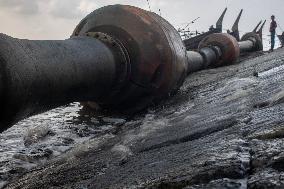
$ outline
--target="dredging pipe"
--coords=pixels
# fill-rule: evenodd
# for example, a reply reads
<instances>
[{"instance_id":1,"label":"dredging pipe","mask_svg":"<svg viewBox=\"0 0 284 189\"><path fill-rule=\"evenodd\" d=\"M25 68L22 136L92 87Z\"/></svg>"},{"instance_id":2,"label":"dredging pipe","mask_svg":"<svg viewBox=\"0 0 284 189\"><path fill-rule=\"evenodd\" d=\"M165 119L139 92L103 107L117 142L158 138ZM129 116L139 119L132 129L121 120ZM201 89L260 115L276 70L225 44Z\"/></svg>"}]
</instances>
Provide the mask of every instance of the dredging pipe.
<instances>
[{"instance_id":1,"label":"dredging pipe","mask_svg":"<svg viewBox=\"0 0 284 189\"><path fill-rule=\"evenodd\" d=\"M187 66L188 64L187 72L188 74L210 67L216 67L230 64L236 61L239 57L241 53L257 51L263 50L262 40L258 34L253 32L245 34L242 38L240 42L239 42L232 36L228 34L224 34L220 33L212 34L203 39L200 43L197 51L187 51L187 59L188 57Z\"/></svg>"},{"instance_id":2,"label":"dredging pipe","mask_svg":"<svg viewBox=\"0 0 284 189\"><path fill-rule=\"evenodd\" d=\"M6 129L15 123L25 118L62 105L77 101L82 102L94 102L105 108L118 109L125 109L143 104L147 105L153 101L159 100L179 90L189 72L210 66L219 66L233 62L238 58L240 49L238 44L234 38L225 34L209 36L201 42L198 53L192 52L187 52L181 38L172 25L158 15L135 7L122 5L113 5L96 10L81 21L73 33L70 39L59 41L37 41L16 39L0 33L0 103L1 107L0 122L0 132Z\"/></svg>"},{"instance_id":3,"label":"dredging pipe","mask_svg":"<svg viewBox=\"0 0 284 189\"><path fill-rule=\"evenodd\" d=\"M39 41L16 39L3 34L0 35L0 104L1 108L0 121L0 131L4 130L20 120L53 108L73 102L81 102L90 101L95 102L104 107L116 109L125 109L129 107L134 107L138 104L148 103L152 100L160 99L177 90L182 84L186 76L186 52L180 37L172 25L158 15L132 6L115 5L101 8L90 14L79 23L70 39L59 41Z\"/></svg>"}]
</instances>

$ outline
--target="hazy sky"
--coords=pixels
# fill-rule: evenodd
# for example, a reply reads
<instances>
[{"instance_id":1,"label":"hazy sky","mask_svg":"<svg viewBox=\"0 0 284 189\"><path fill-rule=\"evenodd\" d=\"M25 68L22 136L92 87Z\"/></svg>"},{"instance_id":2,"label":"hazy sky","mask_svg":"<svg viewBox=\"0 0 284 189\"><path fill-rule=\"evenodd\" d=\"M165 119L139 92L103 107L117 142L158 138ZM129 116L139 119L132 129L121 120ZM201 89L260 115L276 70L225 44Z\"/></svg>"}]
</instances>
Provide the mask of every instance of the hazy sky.
<instances>
[{"instance_id":1,"label":"hazy sky","mask_svg":"<svg viewBox=\"0 0 284 189\"><path fill-rule=\"evenodd\" d=\"M127 4L136 6L149 10L147 0L0 0L0 32L19 38L38 39L64 39L68 38L79 21L91 11L100 7L113 4ZM165 18L177 28L197 17L201 17L196 23L191 25L190 29L194 30L207 31L209 26L215 23L217 19L225 7L228 7L228 11L224 21L224 29L231 28L231 27L240 9L244 8L244 13L240 23L240 31L251 31L260 20L270 19L271 14L275 14L279 25L284 27L284 0L149 0L152 11L159 13L158 10L161 9L161 15ZM268 31L268 23L265 28L265 34L267 39ZM282 32L279 27L278 33Z\"/></svg>"}]
</instances>

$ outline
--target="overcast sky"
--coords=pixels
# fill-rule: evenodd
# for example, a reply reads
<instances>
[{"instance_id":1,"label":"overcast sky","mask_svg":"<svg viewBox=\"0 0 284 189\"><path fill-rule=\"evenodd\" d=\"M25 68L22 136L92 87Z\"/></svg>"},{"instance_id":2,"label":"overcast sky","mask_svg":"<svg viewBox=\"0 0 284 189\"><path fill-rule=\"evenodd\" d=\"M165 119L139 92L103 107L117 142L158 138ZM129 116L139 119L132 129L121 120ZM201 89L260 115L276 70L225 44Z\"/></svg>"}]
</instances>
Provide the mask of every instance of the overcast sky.
<instances>
[{"instance_id":1,"label":"overcast sky","mask_svg":"<svg viewBox=\"0 0 284 189\"><path fill-rule=\"evenodd\" d=\"M146 0L0 0L0 32L19 38L38 39L65 39L69 37L75 27L82 18L95 9L108 5L115 4L127 4L150 10ZM279 25L284 27L284 0L149 0L152 11L160 14L158 10L160 9L162 16L175 26L176 28L181 27L186 23L198 17L202 17L195 23L190 26L191 30L207 31L209 26L215 23L218 18L225 7L228 7L228 11L224 21L224 29L231 28L231 27L239 11L243 8L244 13L240 23L240 31L251 31L260 20L270 19L271 14L275 14ZM265 34L268 35L268 23L265 28ZM282 32L279 27L278 33Z\"/></svg>"}]
</instances>

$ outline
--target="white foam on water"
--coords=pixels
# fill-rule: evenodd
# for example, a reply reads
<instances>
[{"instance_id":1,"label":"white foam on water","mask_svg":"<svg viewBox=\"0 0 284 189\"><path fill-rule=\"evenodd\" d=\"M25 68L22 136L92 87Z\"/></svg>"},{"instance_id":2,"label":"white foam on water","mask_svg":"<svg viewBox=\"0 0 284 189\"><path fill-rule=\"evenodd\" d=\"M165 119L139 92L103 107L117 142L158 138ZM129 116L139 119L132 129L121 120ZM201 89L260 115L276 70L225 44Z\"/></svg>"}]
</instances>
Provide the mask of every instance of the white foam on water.
<instances>
[{"instance_id":1,"label":"white foam on water","mask_svg":"<svg viewBox=\"0 0 284 189\"><path fill-rule=\"evenodd\" d=\"M276 67L260 73L257 75L261 78L262 78L277 74L279 73L279 74L284 72L284 65L282 65L277 67Z\"/></svg>"},{"instance_id":2,"label":"white foam on water","mask_svg":"<svg viewBox=\"0 0 284 189\"><path fill-rule=\"evenodd\" d=\"M256 79L252 78L234 78L230 80L229 80L222 89L225 90L230 91L237 90L241 90L239 89L245 90L245 89L255 85L259 83L258 82Z\"/></svg>"},{"instance_id":3,"label":"white foam on water","mask_svg":"<svg viewBox=\"0 0 284 189\"><path fill-rule=\"evenodd\" d=\"M128 147L124 145L117 145L115 146L111 149L113 152L124 154L122 155L126 156L132 156L133 154L129 147Z\"/></svg>"},{"instance_id":4,"label":"white foam on water","mask_svg":"<svg viewBox=\"0 0 284 189\"><path fill-rule=\"evenodd\" d=\"M84 155L84 153L88 152L92 149L93 150L100 148L99 147L110 139L114 137L114 135L110 134L108 134L101 137L88 139L89 140L84 140L84 142L76 144L72 149L65 154L63 156L68 159L70 159L80 157Z\"/></svg>"},{"instance_id":5,"label":"white foam on water","mask_svg":"<svg viewBox=\"0 0 284 189\"><path fill-rule=\"evenodd\" d=\"M270 100L271 104L283 103L284 101L284 90L283 90L279 92L273 96Z\"/></svg>"},{"instance_id":6,"label":"white foam on water","mask_svg":"<svg viewBox=\"0 0 284 189\"><path fill-rule=\"evenodd\" d=\"M104 141L104 139L99 136L105 135L114 129L112 125L123 124L125 120L117 118L106 118L105 121L112 123L102 123L98 117L85 118L80 114L81 108L80 103L72 103L72 104L54 109L39 115L34 116L18 123L11 128L0 134L0 172L4 177L9 174L9 171L17 168L22 169L29 170L34 167L43 163L48 159L50 160L69 152L74 156L79 156L90 149L96 148L96 146L100 144L100 140ZM0 184L7 182L0 177L0 178ZM79 135L82 129L83 134ZM84 123L89 121L91 123ZM93 138L98 138L97 140Z\"/></svg>"},{"instance_id":7,"label":"white foam on water","mask_svg":"<svg viewBox=\"0 0 284 189\"><path fill-rule=\"evenodd\" d=\"M152 114L147 114L144 119L142 124L138 130L133 131L129 133L124 137L123 144L127 146L131 146L134 142L135 143L141 139L142 139L151 134L154 133L162 128L163 128L169 125L168 122L169 120L165 118L157 118Z\"/></svg>"}]
</instances>

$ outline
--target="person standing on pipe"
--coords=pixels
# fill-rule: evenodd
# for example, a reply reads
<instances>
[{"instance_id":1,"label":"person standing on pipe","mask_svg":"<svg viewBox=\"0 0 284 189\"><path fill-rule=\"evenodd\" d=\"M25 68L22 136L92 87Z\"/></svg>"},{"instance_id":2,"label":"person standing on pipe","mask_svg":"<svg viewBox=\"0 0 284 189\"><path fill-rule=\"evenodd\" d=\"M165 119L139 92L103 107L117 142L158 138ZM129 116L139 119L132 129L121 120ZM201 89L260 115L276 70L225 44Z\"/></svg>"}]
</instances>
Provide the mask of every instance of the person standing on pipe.
<instances>
[{"instance_id":1,"label":"person standing on pipe","mask_svg":"<svg viewBox=\"0 0 284 189\"><path fill-rule=\"evenodd\" d=\"M272 14L271 19L270 30L269 30L271 34L271 47L270 51L272 52L274 49L275 43L275 39L277 24L275 20L275 16L273 15Z\"/></svg>"}]
</instances>

